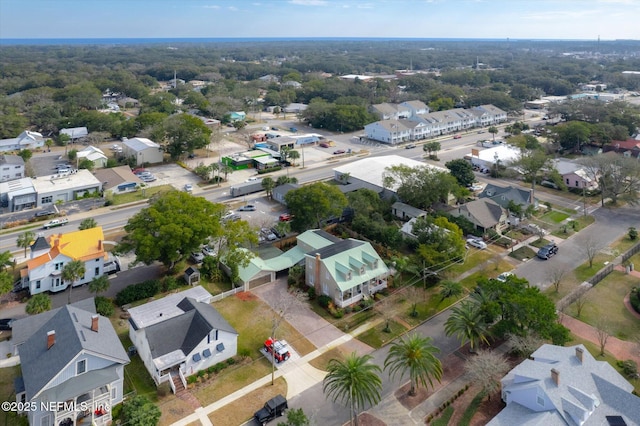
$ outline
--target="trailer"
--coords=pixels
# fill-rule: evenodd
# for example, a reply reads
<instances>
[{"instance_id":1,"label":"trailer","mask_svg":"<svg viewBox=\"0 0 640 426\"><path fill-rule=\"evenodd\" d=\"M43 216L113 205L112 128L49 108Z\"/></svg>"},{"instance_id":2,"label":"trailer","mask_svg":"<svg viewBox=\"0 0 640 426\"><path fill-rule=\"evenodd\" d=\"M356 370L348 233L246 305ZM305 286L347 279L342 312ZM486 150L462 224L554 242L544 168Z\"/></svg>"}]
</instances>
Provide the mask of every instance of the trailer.
<instances>
[{"instance_id":1,"label":"trailer","mask_svg":"<svg viewBox=\"0 0 640 426\"><path fill-rule=\"evenodd\" d=\"M253 181L246 182L232 186L230 189L230 195L233 197L237 197L257 192L264 190L262 186L262 179Z\"/></svg>"}]
</instances>

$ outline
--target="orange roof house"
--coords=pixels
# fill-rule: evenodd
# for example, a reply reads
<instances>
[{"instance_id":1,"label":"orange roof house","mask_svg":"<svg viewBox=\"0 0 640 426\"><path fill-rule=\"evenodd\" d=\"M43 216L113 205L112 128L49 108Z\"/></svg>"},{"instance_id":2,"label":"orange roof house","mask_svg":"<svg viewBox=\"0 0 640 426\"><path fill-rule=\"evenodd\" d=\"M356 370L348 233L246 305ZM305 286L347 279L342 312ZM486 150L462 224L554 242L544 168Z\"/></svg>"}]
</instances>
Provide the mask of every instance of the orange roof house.
<instances>
[{"instance_id":1,"label":"orange roof house","mask_svg":"<svg viewBox=\"0 0 640 426\"><path fill-rule=\"evenodd\" d=\"M23 288L29 288L31 295L47 291L56 292L65 290L70 283L62 281L61 275L64 265L73 260L79 260L85 263L85 276L72 284L76 286L90 282L94 278L104 274L104 262L109 258L104 249L104 235L101 227L87 229L63 234L53 234L46 239L40 235L32 245L32 258L27 263L27 268L21 272Z\"/></svg>"}]
</instances>

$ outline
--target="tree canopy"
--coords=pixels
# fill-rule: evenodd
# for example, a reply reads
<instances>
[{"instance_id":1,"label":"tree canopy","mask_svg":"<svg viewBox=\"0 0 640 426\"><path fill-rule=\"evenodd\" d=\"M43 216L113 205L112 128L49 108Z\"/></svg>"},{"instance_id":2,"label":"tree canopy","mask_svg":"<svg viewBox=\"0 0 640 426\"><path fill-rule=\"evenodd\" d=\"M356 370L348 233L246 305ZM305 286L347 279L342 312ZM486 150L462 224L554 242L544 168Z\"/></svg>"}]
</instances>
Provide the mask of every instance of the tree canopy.
<instances>
[{"instance_id":1,"label":"tree canopy","mask_svg":"<svg viewBox=\"0 0 640 426\"><path fill-rule=\"evenodd\" d=\"M347 197L334 185L329 185L322 182L318 182L288 192L285 197L288 208L293 217L292 224L292 229L299 231L303 231L311 227L321 228L324 220L334 217L340 217L344 208L348 205Z\"/></svg>"},{"instance_id":2,"label":"tree canopy","mask_svg":"<svg viewBox=\"0 0 640 426\"><path fill-rule=\"evenodd\" d=\"M150 206L143 209L131 218L125 227L127 233L117 248L118 252L134 251L136 255L136 260L148 264L159 261L171 270L177 262L188 257L191 252L195 251L211 237L218 237L221 233L220 219L226 209L223 205L210 202L201 197L195 197L183 191L171 191L162 194L151 200Z\"/></svg>"},{"instance_id":3,"label":"tree canopy","mask_svg":"<svg viewBox=\"0 0 640 426\"><path fill-rule=\"evenodd\" d=\"M438 202L446 202L449 195L459 187L455 178L447 172L435 169L428 166L412 167L404 165L397 165L386 168L383 174L383 184L385 188L395 188L399 198L403 200L408 204L421 209L428 209Z\"/></svg>"}]
</instances>

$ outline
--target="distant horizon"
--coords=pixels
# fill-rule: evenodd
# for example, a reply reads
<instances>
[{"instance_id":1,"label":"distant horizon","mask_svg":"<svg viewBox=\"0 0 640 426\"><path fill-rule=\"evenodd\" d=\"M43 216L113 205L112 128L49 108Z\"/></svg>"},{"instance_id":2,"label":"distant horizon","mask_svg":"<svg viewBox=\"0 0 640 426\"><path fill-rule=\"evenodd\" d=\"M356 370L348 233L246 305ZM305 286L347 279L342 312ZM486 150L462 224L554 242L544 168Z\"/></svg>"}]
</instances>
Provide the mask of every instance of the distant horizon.
<instances>
[{"instance_id":1,"label":"distant horizon","mask_svg":"<svg viewBox=\"0 0 640 426\"><path fill-rule=\"evenodd\" d=\"M614 39L610 40L596 39L511 38L475 38L453 37L325 37L319 36L317 37L116 37L81 37L59 38L0 38L0 45L58 45L71 44L75 45L86 44L155 44L175 42L180 43L215 42L237 42L302 41L423 41L459 41L482 42L590 42L598 43L631 42L640 42L640 39Z\"/></svg>"},{"instance_id":2,"label":"distant horizon","mask_svg":"<svg viewBox=\"0 0 640 426\"><path fill-rule=\"evenodd\" d=\"M638 40L637 18L640 14L640 1L632 0L481 0L180 0L0 0L0 39L12 40L75 39L149 39L168 38L191 39L214 38L328 38L457 39L586 41L591 40Z\"/></svg>"}]
</instances>

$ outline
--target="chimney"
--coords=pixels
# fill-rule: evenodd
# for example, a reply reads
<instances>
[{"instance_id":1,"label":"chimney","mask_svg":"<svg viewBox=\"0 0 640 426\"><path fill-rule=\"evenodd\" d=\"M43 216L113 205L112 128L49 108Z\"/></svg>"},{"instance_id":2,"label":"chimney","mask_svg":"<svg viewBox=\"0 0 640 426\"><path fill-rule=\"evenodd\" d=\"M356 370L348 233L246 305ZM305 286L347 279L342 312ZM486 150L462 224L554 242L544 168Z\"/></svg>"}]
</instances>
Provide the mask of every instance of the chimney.
<instances>
[{"instance_id":1,"label":"chimney","mask_svg":"<svg viewBox=\"0 0 640 426\"><path fill-rule=\"evenodd\" d=\"M98 250L101 250L99 251L103 250L103 242L102 240L98 240Z\"/></svg>"},{"instance_id":2,"label":"chimney","mask_svg":"<svg viewBox=\"0 0 640 426\"><path fill-rule=\"evenodd\" d=\"M98 329L99 315L92 315L91 320L91 330L95 332L98 332L99 328Z\"/></svg>"},{"instance_id":3,"label":"chimney","mask_svg":"<svg viewBox=\"0 0 640 426\"><path fill-rule=\"evenodd\" d=\"M320 282L321 272L320 274L321 262L321 257L319 253L316 253L315 258L315 264L316 262L315 268L314 287L317 296L321 295L322 286L321 286Z\"/></svg>"},{"instance_id":4,"label":"chimney","mask_svg":"<svg viewBox=\"0 0 640 426\"><path fill-rule=\"evenodd\" d=\"M52 331L47 332L47 350L49 350L55 343L55 330L50 330Z\"/></svg>"},{"instance_id":5,"label":"chimney","mask_svg":"<svg viewBox=\"0 0 640 426\"><path fill-rule=\"evenodd\" d=\"M582 348L578 347L576 347L575 350L575 354L578 359L582 365L583 362L583 352L584 352Z\"/></svg>"},{"instance_id":6,"label":"chimney","mask_svg":"<svg viewBox=\"0 0 640 426\"><path fill-rule=\"evenodd\" d=\"M554 368L552 368L551 371L551 377L554 382L555 382L556 386L559 386L560 376L560 372Z\"/></svg>"}]
</instances>

